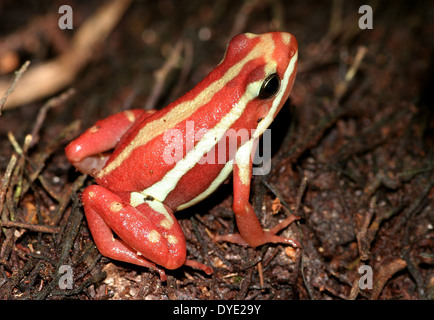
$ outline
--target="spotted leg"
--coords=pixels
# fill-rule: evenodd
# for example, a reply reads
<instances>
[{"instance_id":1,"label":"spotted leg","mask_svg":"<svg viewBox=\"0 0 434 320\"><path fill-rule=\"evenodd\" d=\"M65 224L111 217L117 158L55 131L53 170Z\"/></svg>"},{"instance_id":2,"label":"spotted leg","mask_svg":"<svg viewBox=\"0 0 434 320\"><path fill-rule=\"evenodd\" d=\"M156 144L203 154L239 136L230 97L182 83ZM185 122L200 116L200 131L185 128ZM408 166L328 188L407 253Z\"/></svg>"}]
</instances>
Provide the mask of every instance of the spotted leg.
<instances>
[{"instance_id":1,"label":"spotted leg","mask_svg":"<svg viewBox=\"0 0 434 320\"><path fill-rule=\"evenodd\" d=\"M158 271L162 280L166 279L165 272L155 265L160 265L167 269L175 269L185 264L202 270L209 274L213 273L211 268L194 261L186 260L186 245L184 236L180 226L175 218L171 209L156 200L145 202L135 208L107 189L93 184L84 191L82 199L88 224L97 246L102 254L110 258L151 268Z\"/></svg>"}]
</instances>

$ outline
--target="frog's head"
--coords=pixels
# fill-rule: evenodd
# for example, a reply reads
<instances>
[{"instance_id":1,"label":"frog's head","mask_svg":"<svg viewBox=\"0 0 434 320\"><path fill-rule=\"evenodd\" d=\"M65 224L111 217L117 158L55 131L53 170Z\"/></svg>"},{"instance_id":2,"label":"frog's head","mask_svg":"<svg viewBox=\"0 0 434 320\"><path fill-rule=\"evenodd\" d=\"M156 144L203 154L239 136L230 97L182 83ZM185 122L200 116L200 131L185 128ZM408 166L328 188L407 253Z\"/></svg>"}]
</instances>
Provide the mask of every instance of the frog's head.
<instances>
[{"instance_id":1,"label":"frog's head","mask_svg":"<svg viewBox=\"0 0 434 320\"><path fill-rule=\"evenodd\" d=\"M230 78L232 82L225 85L238 89L237 100L246 105L242 113L246 116L239 118L247 122L243 127L256 127L255 136L260 136L271 123L286 101L294 84L297 67L298 46L295 37L285 32L272 32L258 35L249 33L237 35L230 41L224 58L220 64L226 72L225 78ZM237 72L236 76L230 72Z\"/></svg>"}]
</instances>

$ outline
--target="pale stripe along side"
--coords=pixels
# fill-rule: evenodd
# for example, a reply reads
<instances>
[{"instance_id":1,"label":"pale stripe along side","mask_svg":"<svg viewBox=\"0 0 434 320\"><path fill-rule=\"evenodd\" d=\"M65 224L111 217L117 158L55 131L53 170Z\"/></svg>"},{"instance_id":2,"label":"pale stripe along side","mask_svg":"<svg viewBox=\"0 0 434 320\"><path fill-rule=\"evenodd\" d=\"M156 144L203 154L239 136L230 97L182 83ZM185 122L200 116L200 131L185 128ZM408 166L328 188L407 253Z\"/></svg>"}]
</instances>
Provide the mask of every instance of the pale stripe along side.
<instances>
[{"instance_id":1,"label":"pale stripe along side","mask_svg":"<svg viewBox=\"0 0 434 320\"><path fill-rule=\"evenodd\" d=\"M197 113L205 110L217 94L224 94L231 82L236 83L238 77L249 64L264 65L263 75L275 72L278 65L273 56L279 42L288 45L291 35L283 33L270 35L257 37L247 33L248 38L256 40L255 45L243 54L233 55L226 53L225 57L219 66L225 63L225 59L238 59L237 63L231 60L228 64L233 66L223 73L217 68L208 78L208 85L202 82L194 89L176 102L159 112L139 130L137 134L125 148L116 154L99 174L98 178L103 179L119 167L136 149L148 144L163 134L169 128L182 127L187 119L195 119ZM186 175L197 163L224 135L227 130L242 120L246 106L257 96L261 86L263 78L257 81L251 82L235 104L226 107L228 112L221 117L195 145L192 150L188 150L184 158L179 161L160 179L141 191L131 193L130 203L135 206L145 202L145 196L150 196L159 201L164 201ZM297 56L295 51L287 66L281 81L281 87L287 90L280 90L273 100L271 109L259 124L253 138L260 136L273 120L283 99L287 97L291 88L286 88L291 77L295 72ZM222 165L217 175L210 181L203 181L204 188L183 202L175 201L180 204L176 209L180 210L190 206L202 200L214 191L227 177L231 173L233 164L231 160L227 165ZM243 48L232 48L239 50Z\"/></svg>"},{"instance_id":2,"label":"pale stripe along side","mask_svg":"<svg viewBox=\"0 0 434 320\"><path fill-rule=\"evenodd\" d=\"M184 101L176 105L167 107L171 109L165 115L147 123L138 133L132 142L121 151L116 157L101 170L97 177L100 178L108 174L121 165L124 160L129 157L131 153L134 149L147 144L150 141L162 134L168 129L175 127L179 123L184 121L192 115L197 109L211 101L215 93L225 88L228 82L237 76L245 64L254 59L261 58L263 51L253 49L240 61L230 68L223 76L209 84L209 86L200 91L198 95L194 99ZM260 47L259 41L255 48ZM266 58L271 59L271 55Z\"/></svg>"}]
</instances>

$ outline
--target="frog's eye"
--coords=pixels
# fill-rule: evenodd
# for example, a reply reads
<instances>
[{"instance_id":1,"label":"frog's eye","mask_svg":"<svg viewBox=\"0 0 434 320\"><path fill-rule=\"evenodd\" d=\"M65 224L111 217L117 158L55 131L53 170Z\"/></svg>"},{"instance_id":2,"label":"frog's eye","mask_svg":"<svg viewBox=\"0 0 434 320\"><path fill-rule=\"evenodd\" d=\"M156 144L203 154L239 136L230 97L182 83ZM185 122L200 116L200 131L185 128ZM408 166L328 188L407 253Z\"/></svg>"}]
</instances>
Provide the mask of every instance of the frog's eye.
<instances>
[{"instance_id":1,"label":"frog's eye","mask_svg":"<svg viewBox=\"0 0 434 320\"><path fill-rule=\"evenodd\" d=\"M278 91L280 87L280 79L278 75L279 74L273 73L266 78L262 84L258 97L261 99L267 99L275 95Z\"/></svg>"}]
</instances>

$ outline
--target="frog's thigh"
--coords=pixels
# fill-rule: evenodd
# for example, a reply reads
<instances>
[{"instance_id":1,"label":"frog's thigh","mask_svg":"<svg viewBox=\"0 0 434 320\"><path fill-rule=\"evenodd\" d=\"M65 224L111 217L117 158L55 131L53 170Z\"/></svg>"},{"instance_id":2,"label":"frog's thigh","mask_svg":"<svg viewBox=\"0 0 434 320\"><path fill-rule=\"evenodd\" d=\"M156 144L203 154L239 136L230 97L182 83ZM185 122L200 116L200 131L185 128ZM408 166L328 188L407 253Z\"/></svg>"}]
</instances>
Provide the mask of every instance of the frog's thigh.
<instances>
[{"instance_id":1,"label":"frog's thigh","mask_svg":"<svg viewBox=\"0 0 434 320\"><path fill-rule=\"evenodd\" d=\"M148 117L153 114L156 110L148 110L134 109L117 113L97 122L76 139L69 143L65 149L65 153L69 161L82 172L91 174L92 170L102 170L110 155L108 151L114 148L121 138L126 132L138 119L142 119Z\"/></svg>"},{"instance_id":2,"label":"frog's thigh","mask_svg":"<svg viewBox=\"0 0 434 320\"><path fill-rule=\"evenodd\" d=\"M175 269L184 264L186 255L185 239L181 229L170 208L156 201L144 203L136 208L125 202L117 195L102 187L94 185L87 188L83 194L83 204L92 234L99 249L101 245L105 251L111 253L114 249L110 249L110 241L119 245L118 241L131 250L127 254L122 254L122 259L110 256L114 259L140 264L133 261L127 261L133 253L136 259L144 258L169 269ZM121 239L115 239L113 232Z\"/></svg>"}]
</instances>

